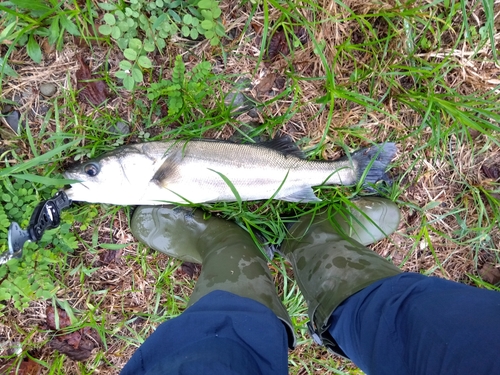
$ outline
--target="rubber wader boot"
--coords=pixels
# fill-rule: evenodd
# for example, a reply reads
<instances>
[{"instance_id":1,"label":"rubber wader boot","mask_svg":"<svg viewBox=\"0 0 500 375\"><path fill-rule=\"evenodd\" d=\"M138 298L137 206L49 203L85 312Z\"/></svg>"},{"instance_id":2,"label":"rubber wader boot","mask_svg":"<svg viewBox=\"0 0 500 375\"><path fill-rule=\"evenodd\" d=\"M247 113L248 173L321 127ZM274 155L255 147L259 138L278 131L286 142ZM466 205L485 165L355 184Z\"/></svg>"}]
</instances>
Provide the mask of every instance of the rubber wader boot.
<instances>
[{"instance_id":1,"label":"rubber wader boot","mask_svg":"<svg viewBox=\"0 0 500 375\"><path fill-rule=\"evenodd\" d=\"M280 249L292 264L296 281L308 304L309 328L314 340L336 353L347 357L328 332L330 316L338 305L352 295L378 280L401 273L397 267L357 241L340 232L341 228L347 228L355 221L356 238L369 245L371 239L376 241L395 231L399 225L400 213L398 207L390 201L380 198L363 199L351 202L365 215L354 213L352 218L338 213L331 217L336 221L334 226L326 214L304 216L290 228L290 235ZM377 225L373 226L372 219Z\"/></svg>"},{"instance_id":2,"label":"rubber wader boot","mask_svg":"<svg viewBox=\"0 0 500 375\"><path fill-rule=\"evenodd\" d=\"M295 346L295 338L290 318L279 298L265 258L248 233L234 223L214 217L204 219L202 211L195 211L179 208L156 206L142 206L137 208L133 215L131 228L134 237L154 249L181 260L202 264L202 270L189 301L188 306L192 305L202 297L216 290L222 290L257 301L270 308L283 323L287 331L290 349Z\"/></svg>"}]
</instances>

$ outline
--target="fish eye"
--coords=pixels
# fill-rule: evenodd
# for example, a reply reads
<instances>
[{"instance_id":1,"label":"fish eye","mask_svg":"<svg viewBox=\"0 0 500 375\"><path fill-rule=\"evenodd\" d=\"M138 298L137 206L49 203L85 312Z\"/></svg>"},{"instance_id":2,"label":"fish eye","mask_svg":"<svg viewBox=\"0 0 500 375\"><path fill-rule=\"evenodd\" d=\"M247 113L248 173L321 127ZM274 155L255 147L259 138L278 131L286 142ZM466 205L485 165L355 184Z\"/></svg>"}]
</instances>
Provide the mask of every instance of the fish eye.
<instances>
[{"instance_id":1,"label":"fish eye","mask_svg":"<svg viewBox=\"0 0 500 375\"><path fill-rule=\"evenodd\" d=\"M88 163L83 167L83 171L89 176L92 177L96 176L99 172L100 170L98 164L94 163Z\"/></svg>"}]
</instances>

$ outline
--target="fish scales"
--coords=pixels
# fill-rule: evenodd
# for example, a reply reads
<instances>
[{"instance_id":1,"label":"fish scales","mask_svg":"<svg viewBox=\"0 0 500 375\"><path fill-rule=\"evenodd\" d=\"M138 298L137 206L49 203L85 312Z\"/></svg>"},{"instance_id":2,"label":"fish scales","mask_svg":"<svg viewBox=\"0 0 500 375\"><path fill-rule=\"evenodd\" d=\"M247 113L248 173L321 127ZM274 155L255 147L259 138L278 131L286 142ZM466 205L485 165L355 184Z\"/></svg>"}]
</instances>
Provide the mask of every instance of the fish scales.
<instances>
[{"instance_id":1,"label":"fish scales","mask_svg":"<svg viewBox=\"0 0 500 375\"><path fill-rule=\"evenodd\" d=\"M397 150L392 143L370 147L353 153L351 157L333 161L307 160L301 157L301 151L285 137L261 144L240 144L222 141L204 140L153 142L124 146L65 172L66 178L77 180L67 192L68 196L75 201L82 201L125 205L175 203L196 203L237 200L233 187L242 200L276 199L307 202L318 201L311 186L339 184L348 185L356 184L364 174L367 182L373 183L385 177L385 169Z\"/></svg>"}]
</instances>

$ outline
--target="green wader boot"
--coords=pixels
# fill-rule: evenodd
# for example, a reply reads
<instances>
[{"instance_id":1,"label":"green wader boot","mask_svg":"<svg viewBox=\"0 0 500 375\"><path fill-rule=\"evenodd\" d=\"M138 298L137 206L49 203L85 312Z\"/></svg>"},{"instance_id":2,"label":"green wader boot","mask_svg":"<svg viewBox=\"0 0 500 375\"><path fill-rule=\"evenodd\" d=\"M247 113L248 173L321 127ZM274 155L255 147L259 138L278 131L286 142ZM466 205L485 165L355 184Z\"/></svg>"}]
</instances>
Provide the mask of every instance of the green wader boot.
<instances>
[{"instance_id":1,"label":"green wader boot","mask_svg":"<svg viewBox=\"0 0 500 375\"><path fill-rule=\"evenodd\" d=\"M222 290L257 301L270 308L283 323L287 330L290 348L295 347L295 338L290 318L279 298L265 258L248 233L234 223L214 217L204 220L202 211L194 211L178 208L155 206L142 206L137 208L133 215L131 229L135 238L156 250L178 259L202 264L202 270L188 304L190 306L204 296L215 290Z\"/></svg>"},{"instance_id":2,"label":"green wader boot","mask_svg":"<svg viewBox=\"0 0 500 375\"><path fill-rule=\"evenodd\" d=\"M400 217L399 208L393 203L383 198L365 198L351 202L358 207L358 213L351 209L351 215L343 216L339 213L332 215L333 224L326 214L304 217L291 227L289 236L280 249L292 264L296 281L307 302L310 321L309 329L315 341L342 356L346 356L329 333L329 319L335 308L350 296L376 281L400 273L398 268L360 243L368 244L380 240L397 229ZM357 240L348 236L353 235Z\"/></svg>"}]
</instances>

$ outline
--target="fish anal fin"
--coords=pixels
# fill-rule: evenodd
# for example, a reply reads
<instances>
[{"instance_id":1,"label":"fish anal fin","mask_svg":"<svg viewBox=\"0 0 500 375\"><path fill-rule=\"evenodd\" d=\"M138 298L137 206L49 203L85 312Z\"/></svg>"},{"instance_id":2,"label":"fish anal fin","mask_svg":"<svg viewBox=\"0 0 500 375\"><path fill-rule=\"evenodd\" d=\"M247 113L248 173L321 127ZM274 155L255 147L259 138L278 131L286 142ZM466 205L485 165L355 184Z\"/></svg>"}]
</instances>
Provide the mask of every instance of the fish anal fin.
<instances>
[{"instance_id":1,"label":"fish anal fin","mask_svg":"<svg viewBox=\"0 0 500 375\"><path fill-rule=\"evenodd\" d=\"M268 141L258 143L258 145L272 149L281 153L286 156L294 156L305 160L305 155L293 141L290 136L280 136Z\"/></svg>"},{"instance_id":2,"label":"fish anal fin","mask_svg":"<svg viewBox=\"0 0 500 375\"><path fill-rule=\"evenodd\" d=\"M291 194L284 197L281 197L278 199L291 202L301 202L305 203L310 202L320 202L321 200L315 196L315 195L311 187L305 187L301 189L296 191Z\"/></svg>"}]
</instances>

